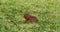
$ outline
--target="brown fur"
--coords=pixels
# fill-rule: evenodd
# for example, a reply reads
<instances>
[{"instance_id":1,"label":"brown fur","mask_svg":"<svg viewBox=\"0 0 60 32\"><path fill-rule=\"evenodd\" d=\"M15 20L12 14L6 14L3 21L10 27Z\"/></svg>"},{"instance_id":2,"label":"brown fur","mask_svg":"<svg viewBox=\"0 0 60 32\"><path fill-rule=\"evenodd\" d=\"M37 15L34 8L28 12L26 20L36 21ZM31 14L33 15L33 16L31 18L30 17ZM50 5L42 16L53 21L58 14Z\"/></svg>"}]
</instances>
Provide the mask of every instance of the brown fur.
<instances>
[{"instance_id":1,"label":"brown fur","mask_svg":"<svg viewBox=\"0 0 60 32\"><path fill-rule=\"evenodd\" d=\"M39 20L34 16L32 16L27 13L25 14L24 15L25 20L27 20L31 22L37 22Z\"/></svg>"}]
</instances>

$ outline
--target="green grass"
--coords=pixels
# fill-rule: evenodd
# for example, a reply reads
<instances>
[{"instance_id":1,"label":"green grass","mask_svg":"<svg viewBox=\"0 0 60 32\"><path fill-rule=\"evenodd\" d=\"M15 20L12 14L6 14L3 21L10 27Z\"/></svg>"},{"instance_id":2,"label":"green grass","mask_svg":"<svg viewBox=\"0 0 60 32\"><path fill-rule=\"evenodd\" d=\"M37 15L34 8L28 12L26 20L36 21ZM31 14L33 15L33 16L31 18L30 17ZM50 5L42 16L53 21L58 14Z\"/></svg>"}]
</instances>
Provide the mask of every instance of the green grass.
<instances>
[{"instance_id":1,"label":"green grass","mask_svg":"<svg viewBox=\"0 0 60 32\"><path fill-rule=\"evenodd\" d=\"M60 0L0 0L0 32L60 32ZM28 12L32 15L37 17L39 21L38 22L40 23L24 23L25 20L23 16L24 16L24 12L25 13Z\"/></svg>"}]
</instances>

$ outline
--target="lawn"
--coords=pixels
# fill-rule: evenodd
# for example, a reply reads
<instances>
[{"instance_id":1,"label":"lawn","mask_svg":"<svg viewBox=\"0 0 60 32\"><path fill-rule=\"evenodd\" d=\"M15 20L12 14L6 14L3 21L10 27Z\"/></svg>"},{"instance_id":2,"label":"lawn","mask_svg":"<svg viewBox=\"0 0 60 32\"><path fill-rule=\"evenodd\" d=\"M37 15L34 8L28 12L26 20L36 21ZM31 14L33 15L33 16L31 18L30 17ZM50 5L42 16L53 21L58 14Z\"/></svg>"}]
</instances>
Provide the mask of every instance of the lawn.
<instances>
[{"instance_id":1,"label":"lawn","mask_svg":"<svg viewBox=\"0 0 60 32\"><path fill-rule=\"evenodd\" d=\"M60 32L60 0L0 0L0 32ZM23 23L25 22L24 15L24 14L28 12L30 15L35 16L38 18L38 21L39 19L38 23L29 23L31 22Z\"/></svg>"}]
</instances>

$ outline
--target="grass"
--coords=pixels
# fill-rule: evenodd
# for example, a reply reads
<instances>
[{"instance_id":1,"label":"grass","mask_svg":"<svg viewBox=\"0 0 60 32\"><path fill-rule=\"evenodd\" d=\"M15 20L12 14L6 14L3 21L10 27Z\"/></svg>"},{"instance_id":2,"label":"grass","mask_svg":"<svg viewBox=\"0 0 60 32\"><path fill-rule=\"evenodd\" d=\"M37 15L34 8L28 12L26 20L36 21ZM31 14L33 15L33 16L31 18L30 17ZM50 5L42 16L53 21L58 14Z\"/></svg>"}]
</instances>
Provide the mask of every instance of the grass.
<instances>
[{"instance_id":1,"label":"grass","mask_svg":"<svg viewBox=\"0 0 60 32\"><path fill-rule=\"evenodd\" d=\"M60 32L60 1L58 0L0 0L0 32ZM25 20L23 16L24 16L24 12L25 13L28 12L32 15L37 17L39 21L38 22L40 23L24 23Z\"/></svg>"}]
</instances>

